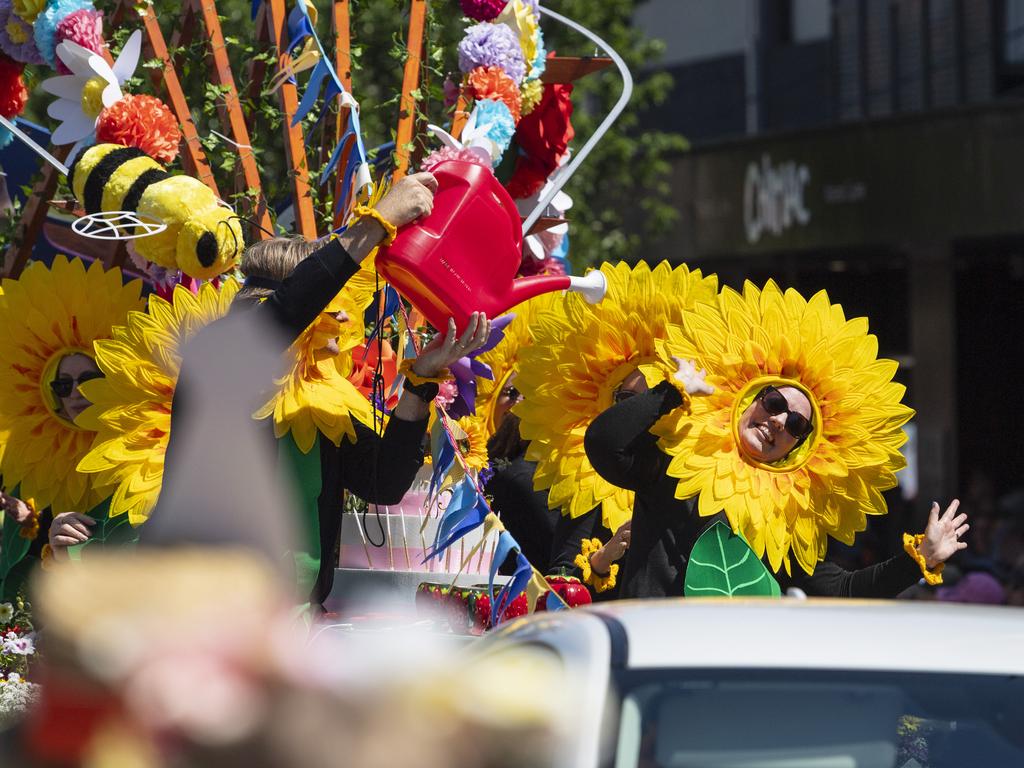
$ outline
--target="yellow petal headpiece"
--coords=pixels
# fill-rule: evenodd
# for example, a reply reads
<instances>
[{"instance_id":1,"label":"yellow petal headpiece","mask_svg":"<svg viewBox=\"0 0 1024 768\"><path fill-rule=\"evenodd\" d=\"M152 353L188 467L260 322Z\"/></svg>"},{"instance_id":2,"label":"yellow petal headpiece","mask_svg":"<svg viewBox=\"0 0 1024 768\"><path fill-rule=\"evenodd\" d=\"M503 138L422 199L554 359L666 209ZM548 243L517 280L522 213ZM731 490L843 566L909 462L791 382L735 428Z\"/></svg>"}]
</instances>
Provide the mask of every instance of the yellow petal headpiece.
<instances>
[{"instance_id":1,"label":"yellow petal headpiece","mask_svg":"<svg viewBox=\"0 0 1024 768\"><path fill-rule=\"evenodd\" d=\"M96 261L87 270L81 260L57 256L49 269L40 263L31 263L17 280L4 280L0 304L0 428L0 471L8 488L20 484L21 495L34 498L39 509L50 505L55 513L70 511L87 512L103 499L107 492L101 479L89 477L75 470L81 458L89 451L94 435L80 419L76 425L58 415L50 383L63 356L78 353L93 356L94 342L108 338L116 324L123 322L129 311L142 308L139 280L125 285L120 269L106 270Z\"/></svg>"},{"instance_id":2,"label":"yellow petal headpiece","mask_svg":"<svg viewBox=\"0 0 1024 768\"><path fill-rule=\"evenodd\" d=\"M477 358L491 368L493 379L478 377L475 405L477 415L482 416L488 439L496 433L495 409L499 395L517 371L520 353L532 342L533 323L542 312L562 301L562 297L555 293L546 293L532 298L509 311L516 316L506 328L502 341L491 350L481 355Z\"/></svg>"},{"instance_id":3,"label":"yellow petal headpiece","mask_svg":"<svg viewBox=\"0 0 1024 768\"><path fill-rule=\"evenodd\" d=\"M878 357L877 339L869 334L866 318L847 320L840 305L832 304L823 290L807 301L794 290L783 291L771 281L762 290L747 282L742 294L724 288L715 305L697 305L681 324L668 328L667 340L658 344L662 356L689 359L708 372L707 381L716 388L712 395L692 398L690 414L671 413L652 430L660 437L659 446L672 457L667 473L678 479L677 498L697 497L701 516L724 511L735 531L742 533L759 557L766 553L773 569L790 568L790 552L808 574L825 555L828 535L851 544L856 532L865 529L865 515L887 512L881 492L896 486L895 472L906 464L898 449L907 440L902 428L914 412L900 403L906 388L892 380L899 364ZM814 431L789 457L772 465L756 462L741 449L737 425L745 409L766 384L797 386L812 403Z\"/></svg>"},{"instance_id":4,"label":"yellow petal headpiece","mask_svg":"<svg viewBox=\"0 0 1024 768\"><path fill-rule=\"evenodd\" d=\"M82 472L95 473L104 482L117 485L111 504L110 517L127 513L132 526L146 522L159 496L170 425L171 405L180 370L182 347L198 330L226 315L241 285L229 278L218 289L207 282L196 295L182 287L176 287L170 303L153 295L147 312L131 313L124 328L115 329L114 338L97 346L97 360L107 378L86 383L85 395L95 404L79 418L98 433L90 451L78 467ZM318 430L338 445L343 436L356 439L351 417L372 420L371 406L346 378L352 367L350 350L364 339L363 312L372 299L374 282L372 260L353 277L324 313L302 334L289 351L292 367L278 382L278 392L255 417L274 417L274 432L279 438L291 431L299 447L307 453L312 447ZM335 337L341 354L330 354L325 345ZM339 322L334 315L342 310L350 316L347 322Z\"/></svg>"},{"instance_id":5,"label":"yellow petal headpiece","mask_svg":"<svg viewBox=\"0 0 1024 768\"><path fill-rule=\"evenodd\" d=\"M660 374L656 341L664 338L669 324L682 322L683 312L698 304L714 302L718 280L682 266L673 269L665 262L652 269L643 262L632 268L621 264L600 266L609 284L605 299L596 305L589 305L577 294L570 294L533 320L533 342L520 353L518 387L525 401L512 410L521 417L521 435L530 442L526 457L539 463L534 479L535 488L549 489L549 505L577 518L601 504L604 526L614 531L632 516L633 493L616 487L599 476L586 457L582 439L593 418L612 405L615 388L634 370L641 369L652 385Z\"/></svg>"},{"instance_id":6,"label":"yellow petal headpiece","mask_svg":"<svg viewBox=\"0 0 1024 768\"><path fill-rule=\"evenodd\" d=\"M163 477L165 452L169 438L172 400L178 379L184 344L201 329L226 315L240 286L234 279L227 279L218 290L210 283L204 284L196 295L181 285L175 288L170 302L155 295L150 296L148 310L130 313L124 325L115 329L111 339L97 343L97 362L106 377L86 383L83 393L94 404L81 415L80 421L96 431L96 436L91 449L79 465L79 470L94 476L105 485L116 485L109 513L111 517L127 514L132 525L139 525L147 520L158 498Z\"/></svg>"}]
</instances>

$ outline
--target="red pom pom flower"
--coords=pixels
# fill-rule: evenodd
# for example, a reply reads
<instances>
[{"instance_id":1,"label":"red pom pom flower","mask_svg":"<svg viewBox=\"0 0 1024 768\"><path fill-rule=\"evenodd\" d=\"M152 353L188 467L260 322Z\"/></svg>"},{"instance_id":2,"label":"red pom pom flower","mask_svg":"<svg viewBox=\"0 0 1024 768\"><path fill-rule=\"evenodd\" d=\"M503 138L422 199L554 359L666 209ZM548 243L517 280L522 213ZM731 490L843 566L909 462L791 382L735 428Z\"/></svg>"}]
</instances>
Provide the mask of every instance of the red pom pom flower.
<instances>
[{"instance_id":1,"label":"red pom pom flower","mask_svg":"<svg viewBox=\"0 0 1024 768\"><path fill-rule=\"evenodd\" d=\"M160 163L169 164L177 157L181 136L176 118L167 106L157 98L146 95L126 95L123 99L102 111L97 121L96 134L98 141L119 144L138 148Z\"/></svg>"},{"instance_id":2,"label":"red pom pom flower","mask_svg":"<svg viewBox=\"0 0 1024 768\"><path fill-rule=\"evenodd\" d=\"M477 21L491 21L499 15L507 3L507 0L460 0L460 4L463 12L467 17Z\"/></svg>"},{"instance_id":3,"label":"red pom pom flower","mask_svg":"<svg viewBox=\"0 0 1024 768\"><path fill-rule=\"evenodd\" d=\"M12 119L23 111L28 98L28 94L22 78L24 65L15 61L4 55L0 54L0 114L6 118Z\"/></svg>"}]
</instances>

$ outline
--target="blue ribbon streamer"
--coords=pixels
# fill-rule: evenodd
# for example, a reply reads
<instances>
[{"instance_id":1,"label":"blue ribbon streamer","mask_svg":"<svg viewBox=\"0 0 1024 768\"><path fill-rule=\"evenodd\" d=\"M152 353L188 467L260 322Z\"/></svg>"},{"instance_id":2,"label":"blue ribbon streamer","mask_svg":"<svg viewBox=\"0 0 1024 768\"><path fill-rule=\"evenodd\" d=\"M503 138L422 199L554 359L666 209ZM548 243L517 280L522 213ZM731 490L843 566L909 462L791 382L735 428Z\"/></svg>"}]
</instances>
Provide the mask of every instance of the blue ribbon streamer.
<instances>
[{"instance_id":1,"label":"blue ribbon streamer","mask_svg":"<svg viewBox=\"0 0 1024 768\"><path fill-rule=\"evenodd\" d=\"M425 557L423 562L439 556L453 544L471 531L483 524L489 510L484 499L478 494L472 482L467 477L456 486L451 499L439 523L435 541L431 550Z\"/></svg>"},{"instance_id":2,"label":"blue ribbon streamer","mask_svg":"<svg viewBox=\"0 0 1024 768\"><path fill-rule=\"evenodd\" d=\"M455 448L448 436L447 431L441 430L441 443L439 451L433 458L434 468L428 490L428 494L427 499L432 498L451 468L455 460Z\"/></svg>"},{"instance_id":3,"label":"blue ribbon streamer","mask_svg":"<svg viewBox=\"0 0 1024 768\"><path fill-rule=\"evenodd\" d=\"M510 580L501 590L498 595L492 602L492 626L497 626L498 618L502 616L514 599L525 590L533 574L533 568L521 551L517 551L516 558L516 569Z\"/></svg>"},{"instance_id":4,"label":"blue ribbon streamer","mask_svg":"<svg viewBox=\"0 0 1024 768\"><path fill-rule=\"evenodd\" d=\"M306 117L320 99L322 88L324 103L343 95L346 91L317 34L308 13L304 0L298 0L288 17L287 25L289 36L289 54L307 39L313 40L320 54L320 58L311 74L292 122L293 127ZM346 130L335 147L327 164L320 175L320 184L325 183L337 167L345 147L354 143L342 176L341 194L336 205L336 211L347 209L347 194L352 184L353 177L366 162L366 153L361 134L361 128L357 109L350 109ZM253 17L259 4L263 0L253 0ZM318 119L323 119L324 110Z\"/></svg>"}]
</instances>

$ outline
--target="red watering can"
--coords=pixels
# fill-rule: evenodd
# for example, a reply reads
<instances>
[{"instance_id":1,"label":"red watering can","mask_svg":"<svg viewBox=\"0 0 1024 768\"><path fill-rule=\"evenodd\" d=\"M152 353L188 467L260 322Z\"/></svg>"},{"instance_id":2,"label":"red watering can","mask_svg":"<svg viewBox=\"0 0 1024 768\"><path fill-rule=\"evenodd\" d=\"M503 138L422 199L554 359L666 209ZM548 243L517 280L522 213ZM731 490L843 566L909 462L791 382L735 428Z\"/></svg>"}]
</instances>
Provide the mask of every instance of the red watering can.
<instances>
[{"instance_id":1,"label":"red watering can","mask_svg":"<svg viewBox=\"0 0 1024 768\"><path fill-rule=\"evenodd\" d=\"M490 319L499 316L520 303L543 293L569 289L581 292L589 303L596 303L604 296L606 284L603 274L597 269L585 277L543 276L514 279L522 258L522 227L519 213L511 197L489 169L469 162L449 160L438 164L432 171L438 183L432 213L427 217L402 229L392 244L381 248L376 258L376 269L439 330L447 327L449 317L454 318L459 332L465 330L472 312L483 311Z\"/></svg>"}]
</instances>

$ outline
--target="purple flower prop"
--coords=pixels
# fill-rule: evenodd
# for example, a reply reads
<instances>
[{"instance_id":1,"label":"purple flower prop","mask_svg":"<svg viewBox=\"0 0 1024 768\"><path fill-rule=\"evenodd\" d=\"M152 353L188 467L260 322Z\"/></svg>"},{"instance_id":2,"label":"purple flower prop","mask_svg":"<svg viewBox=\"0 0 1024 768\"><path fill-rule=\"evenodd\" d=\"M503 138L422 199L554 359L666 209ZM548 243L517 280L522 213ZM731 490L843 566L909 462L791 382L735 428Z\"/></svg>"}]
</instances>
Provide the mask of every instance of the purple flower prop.
<instances>
[{"instance_id":1,"label":"purple flower prop","mask_svg":"<svg viewBox=\"0 0 1024 768\"><path fill-rule=\"evenodd\" d=\"M456 419L475 414L476 378L479 376L493 381L493 373L490 367L475 357L494 348L504 337L504 330L514 318L515 314L507 314L492 321L490 336L485 345L470 355L461 358L449 368L456 382L457 394L447 410L450 417Z\"/></svg>"},{"instance_id":2,"label":"purple flower prop","mask_svg":"<svg viewBox=\"0 0 1024 768\"><path fill-rule=\"evenodd\" d=\"M26 23L13 13L11 0L0 0L0 48L8 56L15 61L28 64L43 65L45 61L35 44L32 26ZM12 30L16 37L22 38L22 42L16 42L11 35Z\"/></svg>"},{"instance_id":3,"label":"purple flower prop","mask_svg":"<svg viewBox=\"0 0 1024 768\"><path fill-rule=\"evenodd\" d=\"M477 67L498 66L517 83L521 83L525 75L526 64L517 35L510 27L504 24L493 24L485 22L472 26L458 46L460 70L467 74Z\"/></svg>"}]
</instances>

